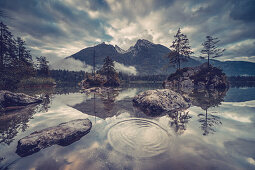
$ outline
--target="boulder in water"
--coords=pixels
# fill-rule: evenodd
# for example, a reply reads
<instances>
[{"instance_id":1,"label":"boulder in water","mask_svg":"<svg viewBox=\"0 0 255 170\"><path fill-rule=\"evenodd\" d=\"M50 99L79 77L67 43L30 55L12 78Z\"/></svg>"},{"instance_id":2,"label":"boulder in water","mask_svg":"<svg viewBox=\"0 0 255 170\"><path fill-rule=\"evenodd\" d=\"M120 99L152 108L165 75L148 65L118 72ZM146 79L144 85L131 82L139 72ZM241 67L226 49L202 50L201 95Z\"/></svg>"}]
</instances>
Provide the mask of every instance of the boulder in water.
<instances>
[{"instance_id":1,"label":"boulder in water","mask_svg":"<svg viewBox=\"0 0 255 170\"><path fill-rule=\"evenodd\" d=\"M88 119L76 119L78 120L73 120L68 122L62 123L56 126L47 128L39 131L36 131L25 137L19 140L16 152L18 155L22 157L30 155L43 149L53 145L56 144L63 146L66 146L78 140L85 135L90 132L92 125L91 121Z\"/></svg>"},{"instance_id":2,"label":"boulder in water","mask_svg":"<svg viewBox=\"0 0 255 170\"><path fill-rule=\"evenodd\" d=\"M32 97L23 93L14 93L9 91L3 90L1 90L0 93L0 104L1 110L10 110L7 108L18 108L24 106L26 106L30 104L39 103L43 100L38 98Z\"/></svg>"},{"instance_id":3,"label":"boulder in water","mask_svg":"<svg viewBox=\"0 0 255 170\"><path fill-rule=\"evenodd\" d=\"M133 103L146 113L152 116L156 116L162 114L163 112L172 113L180 110L184 110L190 107L190 104L184 100L184 98L179 94L169 89L159 89L155 90L150 90L143 92L139 94L133 98Z\"/></svg>"}]
</instances>

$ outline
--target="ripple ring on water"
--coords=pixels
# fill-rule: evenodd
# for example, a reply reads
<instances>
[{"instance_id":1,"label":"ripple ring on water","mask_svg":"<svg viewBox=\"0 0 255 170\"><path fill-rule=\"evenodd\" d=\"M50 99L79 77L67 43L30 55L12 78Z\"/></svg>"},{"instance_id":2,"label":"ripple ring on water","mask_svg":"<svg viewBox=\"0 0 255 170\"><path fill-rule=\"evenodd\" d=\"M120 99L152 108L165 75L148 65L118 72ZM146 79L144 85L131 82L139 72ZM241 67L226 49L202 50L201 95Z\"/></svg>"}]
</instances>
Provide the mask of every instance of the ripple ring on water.
<instances>
[{"instance_id":1,"label":"ripple ring on water","mask_svg":"<svg viewBox=\"0 0 255 170\"><path fill-rule=\"evenodd\" d=\"M123 120L117 123L110 127L107 137L110 144L115 150L121 153L134 157L142 158L151 157L164 153L168 149L170 140L170 135L166 130L156 123L150 120L146 119L136 118L131 119Z\"/></svg>"}]
</instances>

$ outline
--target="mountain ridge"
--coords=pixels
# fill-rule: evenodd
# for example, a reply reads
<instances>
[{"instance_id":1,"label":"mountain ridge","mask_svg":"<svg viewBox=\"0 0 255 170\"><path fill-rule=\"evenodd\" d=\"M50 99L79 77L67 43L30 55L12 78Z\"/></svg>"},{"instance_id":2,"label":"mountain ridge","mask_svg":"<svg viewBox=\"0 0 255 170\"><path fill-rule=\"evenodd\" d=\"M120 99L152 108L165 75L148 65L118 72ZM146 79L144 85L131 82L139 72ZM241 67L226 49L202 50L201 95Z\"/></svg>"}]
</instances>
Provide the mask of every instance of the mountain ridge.
<instances>
[{"instance_id":1,"label":"mountain ridge","mask_svg":"<svg viewBox=\"0 0 255 170\"><path fill-rule=\"evenodd\" d=\"M119 63L123 64L127 66L134 66L137 70L139 75L158 74L168 74L173 73L176 69L173 67L169 67L165 71L163 67L167 67L168 63L168 60L165 56L172 50L160 44L155 44L147 40L143 39L138 39L134 46L131 46L128 50L124 50L117 45L114 46L110 44L102 43L97 45L93 47L89 47L85 48L74 54L65 59L72 58L84 62L88 65L93 65L93 56L95 50L95 59L97 65L102 65L103 61L106 56L110 56L113 60ZM228 76L239 75L255 75L255 63L242 61L220 61L211 59L210 62L213 65L222 69ZM191 67L199 65L207 61L204 59L200 59L196 57L191 57L188 61L181 63L181 67Z\"/></svg>"}]
</instances>

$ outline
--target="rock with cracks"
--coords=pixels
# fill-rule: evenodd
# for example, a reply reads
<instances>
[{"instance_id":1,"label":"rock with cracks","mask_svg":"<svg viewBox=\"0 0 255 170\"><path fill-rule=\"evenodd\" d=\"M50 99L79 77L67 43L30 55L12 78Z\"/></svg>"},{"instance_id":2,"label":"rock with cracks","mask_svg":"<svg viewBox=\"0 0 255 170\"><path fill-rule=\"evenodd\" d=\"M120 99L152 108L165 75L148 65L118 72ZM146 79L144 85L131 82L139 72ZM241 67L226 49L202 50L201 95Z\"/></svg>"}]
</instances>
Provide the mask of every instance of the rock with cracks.
<instances>
[{"instance_id":1,"label":"rock with cracks","mask_svg":"<svg viewBox=\"0 0 255 170\"><path fill-rule=\"evenodd\" d=\"M133 101L134 105L139 107L140 109L151 116L156 116L161 114L165 112L166 113L172 113L180 110L184 110L191 106L190 105L190 104L184 100L184 98L179 94L169 89L159 89L155 90L149 90L141 93L134 97Z\"/></svg>"},{"instance_id":2,"label":"rock with cracks","mask_svg":"<svg viewBox=\"0 0 255 170\"><path fill-rule=\"evenodd\" d=\"M0 110L10 110L7 108L18 108L24 106L26 106L30 104L38 103L42 102L42 100L38 98L32 97L23 93L14 93L9 91L3 90L1 90L0 93Z\"/></svg>"},{"instance_id":3,"label":"rock with cracks","mask_svg":"<svg viewBox=\"0 0 255 170\"><path fill-rule=\"evenodd\" d=\"M18 155L22 157L30 155L43 149L53 145L56 144L63 146L65 146L69 145L78 140L85 135L90 132L92 125L91 121L88 119L76 119L78 120L73 120L68 122L62 123L56 126L47 128L39 131L36 131L25 137L19 140L16 152Z\"/></svg>"}]
</instances>

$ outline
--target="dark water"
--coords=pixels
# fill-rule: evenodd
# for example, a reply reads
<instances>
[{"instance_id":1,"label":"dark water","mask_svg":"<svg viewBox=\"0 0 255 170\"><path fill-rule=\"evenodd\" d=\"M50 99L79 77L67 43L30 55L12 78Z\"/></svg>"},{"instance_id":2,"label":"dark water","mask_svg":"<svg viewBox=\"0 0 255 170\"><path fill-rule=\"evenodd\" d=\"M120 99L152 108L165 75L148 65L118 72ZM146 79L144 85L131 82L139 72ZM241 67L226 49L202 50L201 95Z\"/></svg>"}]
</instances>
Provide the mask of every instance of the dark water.
<instances>
[{"instance_id":1,"label":"dark water","mask_svg":"<svg viewBox=\"0 0 255 170\"><path fill-rule=\"evenodd\" d=\"M11 169L89 169L93 170L100 169L142 169L146 170L155 169L255 169L255 88L240 89L236 88L229 89L228 92L199 92L191 94L193 106L187 110L169 115L161 115L153 117L144 113L137 108L133 107L132 98L141 91L160 88L160 86L147 86L138 87L130 86L100 94L90 94L80 93L78 89L61 89L31 90L24 92L32 95L47 94L43 104L28 107L17 112L7 113L0 116L0 169L6 168ZM32 132L56 125L60 123L81 118L89 118L93 125L90 132L79 140L66 147L54 145L29 156L21 158L15 153L18 140Z\"/></svg>"}]
</instances>

